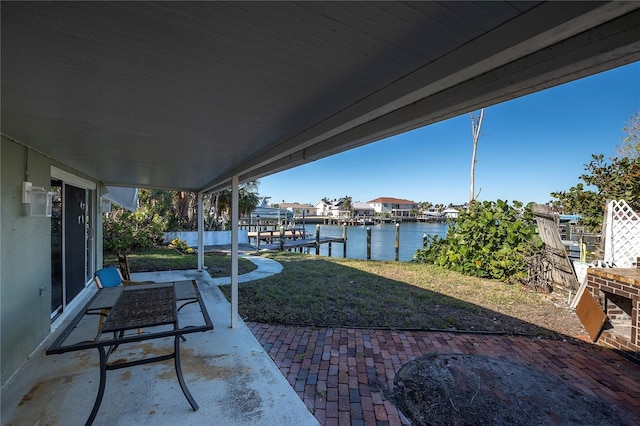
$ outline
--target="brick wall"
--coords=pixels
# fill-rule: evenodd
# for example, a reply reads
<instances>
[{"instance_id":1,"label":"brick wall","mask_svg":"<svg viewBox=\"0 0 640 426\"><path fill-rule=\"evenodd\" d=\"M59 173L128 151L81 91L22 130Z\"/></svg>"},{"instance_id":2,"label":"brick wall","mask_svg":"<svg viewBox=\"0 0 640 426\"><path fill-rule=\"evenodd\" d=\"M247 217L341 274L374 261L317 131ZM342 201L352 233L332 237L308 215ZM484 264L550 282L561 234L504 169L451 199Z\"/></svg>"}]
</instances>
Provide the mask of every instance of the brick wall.
<instances>
[{"instance_id":1,"label":"brick wall","mask_svg":"<svg viewBox=\"0 0 640 426\"><path fill-rule=\"evenodd\" d=\"M593 295L607 315L609 320L605 326L598 340L599 343L623 352L625 356L640 361L640 330L638 317L640 296L640 269L603 269L589 268L587 278L587 289Z\"/></svg>"},{"instance_id":2,"label":"brick wall","mask_svg":"<svg viewBox=\"0 0 640 426\"><path fill-rule=\"evenodd\" d=\"M606 307L605 311L611 323L625 325L631 325L632 321L632 310L633 304L631 299L625 298L614 294L610 292L605 293L606 301Z\"/></svg>"}]
</instances>

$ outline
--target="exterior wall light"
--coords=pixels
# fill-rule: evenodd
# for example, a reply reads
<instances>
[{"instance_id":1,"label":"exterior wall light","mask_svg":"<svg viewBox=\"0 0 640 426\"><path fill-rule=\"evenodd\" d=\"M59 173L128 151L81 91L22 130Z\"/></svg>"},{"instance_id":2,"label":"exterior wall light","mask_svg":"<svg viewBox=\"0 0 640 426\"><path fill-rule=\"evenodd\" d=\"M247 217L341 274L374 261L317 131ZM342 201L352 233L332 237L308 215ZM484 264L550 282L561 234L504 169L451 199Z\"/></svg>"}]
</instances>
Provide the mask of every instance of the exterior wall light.
<instances>
[{"instance_id":1,"label":"exterior wall light","mask_svg":"<svg viewBox=\"0 0 640 426\"><path fill-rule=\"evenodd\" d=\"M22 184L22 202L25 215L31 216L52 217L52 202L53 196L57 193L53 192L48 192L44 187L34 187L31 182L24 181Z\"/></svg>"}]
</instances>

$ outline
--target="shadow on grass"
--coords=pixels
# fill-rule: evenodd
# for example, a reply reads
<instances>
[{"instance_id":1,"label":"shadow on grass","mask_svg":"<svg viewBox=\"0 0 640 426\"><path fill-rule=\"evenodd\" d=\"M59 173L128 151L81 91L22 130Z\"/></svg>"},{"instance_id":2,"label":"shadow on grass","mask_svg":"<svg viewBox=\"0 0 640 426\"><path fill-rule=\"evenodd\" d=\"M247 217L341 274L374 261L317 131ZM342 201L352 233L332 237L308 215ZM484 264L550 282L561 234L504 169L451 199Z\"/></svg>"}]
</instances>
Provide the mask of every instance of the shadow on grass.
<instances>
[{"instance_id":1,"label":"shadow on grass","mask_svg":"<svg viewBox=\"0 0 640 426\"><path fill-rule=\"evenodd\" d=\"M562 332L525 320L553 315L548 309L561 309L548 302L543 302L540 295L520 286L508 285L500 282L469 277L427 265L407 263L367 261L318 257L291 253L280 253L267 255L283 264L284 268L282 273L260 280L239 285L239 311L244 320L265 323L304 326L385 328L485 332L534 335L560 339ZM230 300L230 287L220 287L226 297ZM569 312L557 312L558 316L565 314L573 321Z\"/></svg>"},{"instance_id":2,"label":"shadow on grass","mask_svg":"<svg viewBox=\"0 0 640 426\"><path fill-rule=\"evenodd\" d=\"M176 270L197 269L197 254L183 254L174 249L165 247L160 247L139 252L127 253L131 272L142 272ZM215 278L227 276L231 276L231 257L224 253L205 253L204 259L204 263L207 268L210 275ZM238 262L239 274L244 274L254 270L258 267L248 259L240 258ZM105 255L104 262L104 266L118 266L117 256L114 254Z\"/></svg>"}]
</instances>

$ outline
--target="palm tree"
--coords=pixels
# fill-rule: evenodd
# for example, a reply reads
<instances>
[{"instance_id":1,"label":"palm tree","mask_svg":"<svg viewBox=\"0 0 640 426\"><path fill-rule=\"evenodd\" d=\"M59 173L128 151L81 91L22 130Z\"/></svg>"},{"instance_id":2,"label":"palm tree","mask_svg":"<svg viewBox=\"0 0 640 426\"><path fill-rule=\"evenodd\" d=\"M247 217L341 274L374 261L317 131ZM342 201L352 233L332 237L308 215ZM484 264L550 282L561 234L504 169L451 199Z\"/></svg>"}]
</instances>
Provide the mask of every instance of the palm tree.
<instances>
[{"instance_id":1,"label":"palm tree","mask_svg":"<svg viewBox=\"0 0 640 426\"><path fill-rule=\"evenodd\" d=\"M239 215L243 216L248 214L255 209L259 202L258 190L259 184L259 180L253 180L239 185L238 190L238 199ZM232 190L227 189L215 194L210 194L209 197L209 211L213 210L213 222L215 222L224 215L228 218L233 217L232 204ZM210 225L213 225L211 218L209 221Z\"/></svg>"},{"instance_id":2,"label":"palm tree","mask_svg":"<svg viewBox=\"0 0 640 426\"><path fill-rule=\"evenodd\" d=\"M174 217L180 230L184 230L191 231L196 229L197 225L197 206L196 208L197 201L196 194L192 192L176 191L173 198L173 211Z\"/></svg>"},{"instance_id":3,"label":"palm tree","mask_svg":"<svg viewBox=\"0 0 640 426\"><path fill-rule=\"evenodd\" d=\"M419 210L423 212L425 212L429 210L433 205L432 203L427 201L428 202L420 202L419 205Z\"/></svg>"},{"instance_id":4,"label":"palm tree","mask_svg":"<svg viewBox=\"0 0 640 426\"><path fill-rule=\"evenodd\" d=\"M259 181L257 180L253 180L245 183L239 186L239 215L242 216L249 214L258 206L260 200L258 195Z\"/></svg>"},{"instance_id":5,"label":"palm tree","mask_svg":"<svg viewBox=\"0 0 640 426\"><path fill-rule=\"evenodd\" d=\"M354 207L353 206L352 199L350 196L346 196L342 198L342 206L341 210L349 212L348 213L348 218L350 218L353 214Z\"/></svg>"}]
</instances>

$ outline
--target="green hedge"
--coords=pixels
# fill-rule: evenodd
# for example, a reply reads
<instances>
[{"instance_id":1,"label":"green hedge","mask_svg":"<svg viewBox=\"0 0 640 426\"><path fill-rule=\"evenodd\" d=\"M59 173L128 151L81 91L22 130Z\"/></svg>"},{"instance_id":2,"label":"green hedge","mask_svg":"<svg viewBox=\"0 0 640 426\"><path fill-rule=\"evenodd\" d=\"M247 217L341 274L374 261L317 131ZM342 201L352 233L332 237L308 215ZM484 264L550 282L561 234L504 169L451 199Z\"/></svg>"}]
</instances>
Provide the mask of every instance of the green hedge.
<instances>
[{"instance_id":1,"label":"green hedge","mask_svg":"<svg viewBox=\"0 0 640 426\"><path fill-rule=\"evenodd\" d=\"M433 237L427 240L424 249L418 250L414 256L414 261L434 264L469 275L512 282L525 278L527 273L526 257L539 250L543 243L537 233L530 205L524 208L521 202L514 201L512 206L506 201L499 200L495 202L488 201L471 203L468 211L461 212L458 219L450 223L446 238Z\"/></svg>"}]
</instances>

